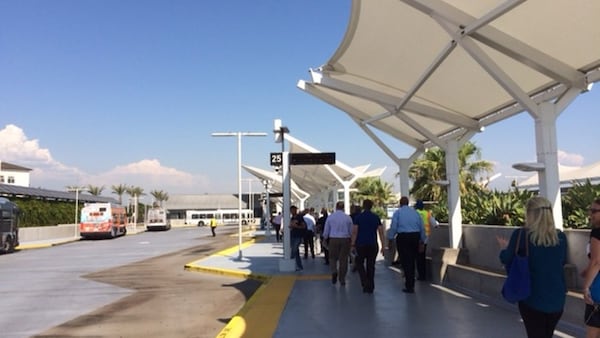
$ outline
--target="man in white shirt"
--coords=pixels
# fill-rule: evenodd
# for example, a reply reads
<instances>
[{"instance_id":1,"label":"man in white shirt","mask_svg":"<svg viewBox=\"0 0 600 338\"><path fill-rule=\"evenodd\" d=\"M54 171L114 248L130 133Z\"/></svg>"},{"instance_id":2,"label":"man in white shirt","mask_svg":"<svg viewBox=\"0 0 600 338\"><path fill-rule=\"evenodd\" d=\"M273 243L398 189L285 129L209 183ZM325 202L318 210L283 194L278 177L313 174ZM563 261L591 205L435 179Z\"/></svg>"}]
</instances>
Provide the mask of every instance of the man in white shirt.
<instances>
[{"instance_id":1,"label":"man in white shirt","mask_svg":"<svg viewBox=\"0 0 600 338\"><path fill-rule=\"evenodd\" d=\"M332 274L331 278L333 284L337 284L338 278L341 285L344 286L348 267L348 258L351 246L351 234L353 223L351 217L344 212L344 202L340 201L336 203L336 209L327 219L325 223L324 233L323 237L329 244L330 270Z\"/></svg>"},{"instance_id":2,"label":"man in white shirt","mask_svg":"<svg viewBox=\"0 0 600 338\"><path fill-rule=\"evenodd\" d=\"M304 212L303 218L306 225L306 232L304 240L304 248L305 252L304 257L307 260L308 256L309 248L313 259L315 258L314 245L315 227L316 221L309 209L305 209Z\"/></svg>"}]
</instances>

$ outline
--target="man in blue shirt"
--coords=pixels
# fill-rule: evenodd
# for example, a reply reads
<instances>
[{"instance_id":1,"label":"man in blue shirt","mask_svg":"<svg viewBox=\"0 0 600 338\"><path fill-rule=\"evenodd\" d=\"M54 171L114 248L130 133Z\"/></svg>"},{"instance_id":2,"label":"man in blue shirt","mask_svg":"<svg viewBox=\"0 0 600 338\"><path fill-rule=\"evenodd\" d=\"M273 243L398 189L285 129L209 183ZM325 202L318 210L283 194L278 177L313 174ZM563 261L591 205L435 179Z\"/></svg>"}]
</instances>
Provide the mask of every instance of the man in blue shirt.
<instances>
[{"instance_id":1,"label":"man in blue shirt","mask_svg":"<svg viewBox=\"0 0 600 338\"><path fill-rule=\"evenodd\" d=\"M415 275L415 263L419 250L423 250L423 246L426 240L425 230L423 224L422 219L418 212L413 208L409 207L409 201L408 197L404 196L400 198L400 208L395 211L392 217L392 222L390 228L389 239L395 238L402 267L405 279L405 287L402 291L406 293L414 293Z\"/></svg>"},{"instance_id":2,"label":"man in blue shirt","mask_svg":"<svg viewBox=\"0 0 600 338\"><path fill-rule=\"evenodd\" d=\"M367 198L363 203L363 212L357 215L354 219L354 224L352 232L352 248L356 250L357 254L356 261L356 265L361 281L364 293L373 293L374 289L374 283L375 263L378 252L378 234L383 246L385 239L382 223L379 216L372 212L373 202ZM384 253L383 247L380 253ZM366 262L366 270L365 267L365 260Z\"/></svg>"}]
</instances>

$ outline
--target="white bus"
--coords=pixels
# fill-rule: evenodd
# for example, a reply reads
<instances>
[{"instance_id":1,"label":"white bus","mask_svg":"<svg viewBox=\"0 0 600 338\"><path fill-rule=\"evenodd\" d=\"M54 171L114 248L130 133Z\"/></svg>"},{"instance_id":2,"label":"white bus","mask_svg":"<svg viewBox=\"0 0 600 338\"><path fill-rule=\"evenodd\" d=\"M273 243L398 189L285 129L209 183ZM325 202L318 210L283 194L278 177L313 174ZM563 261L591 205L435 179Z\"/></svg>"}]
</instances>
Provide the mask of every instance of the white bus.
<instances>
[{"instance_id":1,"label":"white bus","mask_svg":"<svg viewBox=\"0 0 600 338\"><path fill-rule=\"evenodd\" d=\"M193 224L199 226L204 226L210 223L211 218L215 218L218 225L238 224L238 217L239 209L217 209L215 210L186 210L186 224ZM254 214L253 210L247 209L241 209L241 215L242 225L251 224L255 222Z\"/></svg>"},{"instance_id":2,"label":"white bus","mask_svg":"<svg viewBox=\"0 0 600 338\"><path fill-rule=\"evenodd\" d=\"M146 221L146 228L148 231L155 230L170 230L171 226L170 222L167 217L167 212L165 209L158 207L153 207L147 210Z\"/></svg>"}]
</instances>

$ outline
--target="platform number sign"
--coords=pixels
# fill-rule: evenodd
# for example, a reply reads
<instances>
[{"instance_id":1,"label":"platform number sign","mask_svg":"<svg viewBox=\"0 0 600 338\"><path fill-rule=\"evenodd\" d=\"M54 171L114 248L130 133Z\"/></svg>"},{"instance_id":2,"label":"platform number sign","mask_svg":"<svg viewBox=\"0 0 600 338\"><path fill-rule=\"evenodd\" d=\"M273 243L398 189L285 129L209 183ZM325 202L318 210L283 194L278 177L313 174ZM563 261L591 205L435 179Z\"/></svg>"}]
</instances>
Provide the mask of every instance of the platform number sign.
<instances>
[{"instance_id":1,"label":"platform number sign","mask_svg":"<svg viewBox=\"0 0 600 338\"><path fill-rule=\"evenodd\" d=\"M283 162L282 155L282 153L280 152L272 152L274 153L270 153L270 165L273 166L281 166Z\"/></svg>"}]
</instances>

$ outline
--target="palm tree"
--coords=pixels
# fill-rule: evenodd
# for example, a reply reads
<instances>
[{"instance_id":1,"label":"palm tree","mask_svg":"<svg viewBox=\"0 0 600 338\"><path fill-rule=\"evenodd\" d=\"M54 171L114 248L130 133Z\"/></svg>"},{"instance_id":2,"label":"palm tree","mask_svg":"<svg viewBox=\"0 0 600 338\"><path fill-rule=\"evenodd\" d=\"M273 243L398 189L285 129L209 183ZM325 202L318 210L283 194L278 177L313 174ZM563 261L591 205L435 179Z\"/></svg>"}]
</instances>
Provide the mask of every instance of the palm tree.
<instances>
[{"instance_id":1,"label":"palm tree","mask_svg":"<svg viewBox=\"0 0 600 338\"><path fill-rule=\"evenodd\" d=\"M100 196L105 187L103 186L94 186L90 184L88 184L86 188L89 193L94 196Z\"/></svg>"},{"instance_id":2,"label":"palm tree","mask_svg":"<svg viewBox=\"0 0 600 338\"><path fill-rule=\"evenodd\" d=\"M394 203L395 198L392 192L392 184L383 181L378 177L367 177L356 180L354 186L357 191L355 192L351 192L351 200L360 204L366 199L372 200L374 205L373 211L381 217L385 217L387 214L386 209L387 205Z\"/></svg>"},{"instance_id":3,"label":"palm tree","mask_svg":"<svg viewBox=\"0 0 600 338\"><path fill-rule=\"evenodd\" d=\"M119 205L122 205L122 197L127 191L128 186L124 184L121 184L117 185L112 185L112 193L116 194L118 195L118 199Z\"/></svg>"},{"instance_id":4,"label":"palm tree","mask_svg":"<svg viewBox=\"0 0 600 338\"><path fill-rule=\"evenodd\" d=\"M441 149L436 147L429 150L413 163L409 169L409 176L414 182L410 193L418 199L438 201L445 199L447 189L433 182L446 179L446 165L445 152ZM473 142L467 142L461 146L458 152L459 168L459 181L461 194L465 194L469 191L480 191L483 187L477 181L477 177L483 174L492 172L493 168L493 164L487 161L481 160L481 151Z\"/></svg>"},{"instance_id":5,"label":"palm tree","mask_svg":"<svg viewBox=\"0 0 600 338\"><path fill-rule=\"evenodd\" d=\"M133 212L131 209L131 205L132 199L135 199L134 203L137 203L137 198L138 198L143 195L145 195L144 190L143 188L134 186L131 186L127 187L126 192L130 197L129 203L130 207L129 213L132 214Z\"/></svg>"},{"instance_id":6,"label":"palm tree","mask_svg":"<svg viewBox=\"0 0 600 338\"><path fill-rule=\"evenodd\" d=\"M154 197L154 198L157 203L162 207L162 202L167 201L169 198L169 194L161 190L154 190L149 193Z\"/></svg>"}]
</instances>

